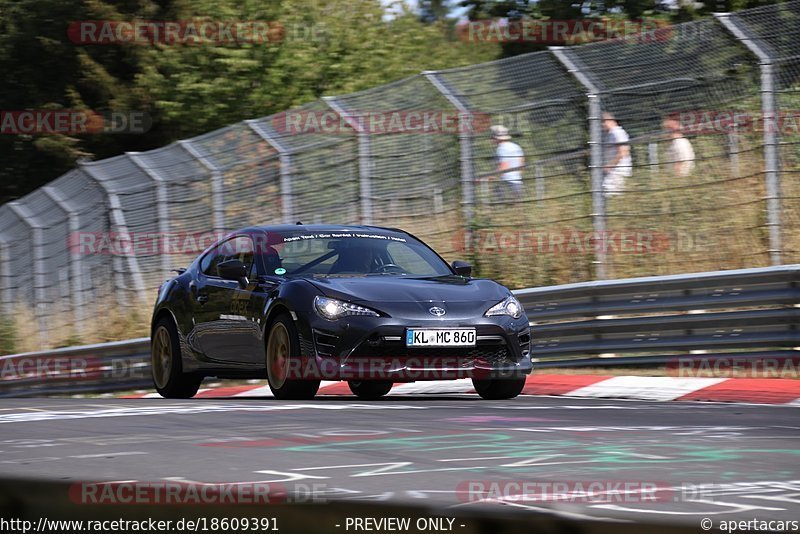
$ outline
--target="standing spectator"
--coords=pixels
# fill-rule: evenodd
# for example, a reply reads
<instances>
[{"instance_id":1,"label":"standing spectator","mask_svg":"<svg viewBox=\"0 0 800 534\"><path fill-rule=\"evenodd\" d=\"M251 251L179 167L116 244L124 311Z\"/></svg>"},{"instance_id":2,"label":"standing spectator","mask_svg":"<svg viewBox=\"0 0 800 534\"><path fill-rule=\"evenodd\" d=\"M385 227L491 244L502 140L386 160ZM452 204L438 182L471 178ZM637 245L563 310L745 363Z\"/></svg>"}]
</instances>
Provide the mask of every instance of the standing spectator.
<instances>
[{"instance_id":1,"label":"standing spectator","mask_svg":"<svg viewBox=\"0 0 800 534\"><path fill-rule=\"evenodd\" d=\"M505 200L510 192L512 198L521 198L523 194L523 187L521 167L525 165L524 152L519 145L510 141L511 137L508 128L501 125L496 125L491 127L492 138L497 145L496 151L497 173L493 178L500 178L502 182L495 187L496 194L501 200Z\"/></svg>"},{"instance_id":2,"label":"standing spectator","mask_svg":"<svg viewBox=\"0 0 800 534\"><path fill-rule=\"evenodd\" d=\"M632 175L632 162L630 153L629 136L619 124L611 113L604 112L602 116L602 125L605 132L603 140L603 189L606 196L620 195L624 192L625 178Z\"/></svg>"},{"instance_id":3,"label":"standing spectator","mask_svg":"<svg viewBox=\"0 0 800 534\"><path fill-rule=\"evenodd\" d=\"M691 174L694 169L695 163L695 154L691 142L682 135L680 124L678 120L669 116L664 121L663 126L670 140L666 154L666 163L671 164L673 175L679 177L685 177Z\"/></svg>"}]
</instances>

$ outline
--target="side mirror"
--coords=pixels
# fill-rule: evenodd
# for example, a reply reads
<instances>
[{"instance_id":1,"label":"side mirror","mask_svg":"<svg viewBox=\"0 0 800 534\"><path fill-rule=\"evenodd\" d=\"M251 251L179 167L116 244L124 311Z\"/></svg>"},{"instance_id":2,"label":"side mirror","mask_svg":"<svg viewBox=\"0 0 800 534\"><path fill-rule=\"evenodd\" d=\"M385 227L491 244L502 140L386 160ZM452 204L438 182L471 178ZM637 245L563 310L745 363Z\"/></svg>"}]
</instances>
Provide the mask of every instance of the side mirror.
<instances>
[{"instance_id":1,"label":"side mirror","mask_svg":"<svg viewBox=\"0 0 800 534\"><path fill-rule=\"evenodd\" d=\"M471 277L472 268L471 264L464 261L457 260L452 263L452 267L456 274L460 276L467 277Z\"/></svg>"},{"instance_id":2,"label":"side mirror","mask_svg":"<svg viewBox=\"0 0 800 534\"><path fill-rule=\"evenodd\" d=\"M248 270L246 265L241 260L229 260L218 264L217 268L219 276L224 279L237 281L241 287L246 287L249 283L247 276Z\"/></svg>"}]
</instances>

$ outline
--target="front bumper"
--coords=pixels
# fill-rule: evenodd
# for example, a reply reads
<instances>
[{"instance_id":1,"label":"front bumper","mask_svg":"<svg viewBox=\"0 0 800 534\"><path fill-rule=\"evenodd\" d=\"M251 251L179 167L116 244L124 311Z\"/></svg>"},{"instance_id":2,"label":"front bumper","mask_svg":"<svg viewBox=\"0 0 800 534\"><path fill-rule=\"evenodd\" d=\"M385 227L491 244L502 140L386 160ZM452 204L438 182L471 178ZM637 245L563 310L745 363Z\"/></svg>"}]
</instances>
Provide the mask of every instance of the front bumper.
<instances>
[{"instance_id":1,"label":"front bumper","mask_svg":"<svg viewBox=\"0 0 800 534\"><path fill-rule=\"evenodd\" d=\"M350 317L337 321L326 321L310 313L308 339L302 340L307 371L319 373L319 378L330 380L388 380L396 382L466 378L511 378L525 376L532 371L530 352L530 332L527 319L524 315L516 320L510 317L484 317L468 321L418 320L406 320L382 317ZM475 347L405 347L406 328L476 328L477 339Z\"/></svg>"}]
</instances>

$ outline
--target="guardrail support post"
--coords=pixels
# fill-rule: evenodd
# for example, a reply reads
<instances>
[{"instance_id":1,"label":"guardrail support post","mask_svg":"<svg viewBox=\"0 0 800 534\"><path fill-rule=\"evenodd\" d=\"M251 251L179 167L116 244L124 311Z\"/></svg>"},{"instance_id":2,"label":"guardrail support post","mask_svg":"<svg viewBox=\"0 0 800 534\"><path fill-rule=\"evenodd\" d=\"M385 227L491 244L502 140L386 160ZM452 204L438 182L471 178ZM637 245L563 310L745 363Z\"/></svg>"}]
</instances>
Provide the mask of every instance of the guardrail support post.
<instances>
[{"instance_id":1,"label":"guardrail support post","mask_svg":"<svg viewBox=\"0 0 800 534\"><path fill-rule=\"evenodd\" d=\"M752 53L759 59L761 87L761 111L764 124L763 140L764 146L764 167L766 191L767 215L769 234L769 250L771 265L780 265L782 261L781 195L780 186L778 143L778 125L775 80L775 62L768 52L766 46L760 45L757 39L750 36L737 22L736 16L729 13L715 13L714 15L721 24Z\"/></svg>"},{"instance_id":2,"label":"guardrail support post","mask_svg":"<svg viewBox=\"0 0 800 534\"><path fill-rule=\"evenodd\" d=\"M294 213L291 170L291 155L288 149L277 139L273 136L256 120L244 120L246 124L278 153L280 164L280 182L281 214L283 223L288 224L294 224Z\"/></svg>"},{"instance_id":3,"label":"guardrail support post","mask_svg":"<svg viewBox=\"0 0 800 534\"><path fill-rule=\"evenodd\" d=\"M372 224L373 220L372 191L372 172L371 151L369 134L362 125L357 122L349 112L345 110L335 97L323 97L323 101L344 120L353 128L357 135L358 149L360 193L361 223L367 225Z\"/></svg>"},{"instance_id":4,"label":"guardrail support post","mask_svg":"<svg viewBox=\"0 0 800 534\"><path fill-rule=\"evenodd\" d=\"M190 140L180 140L176 142L203 166L211 172L212 219L212 231L218 236L226 232L225 214L223 200L223 181L222 170L210 160L202 155L192 144Z\"/></svg>"},{"instance_id":5,"label":"guardrail support post","mask_svg":"<svg viewBox=\"0 0 800 534\"><path fill-rule=\"evenodd\" d=\"M606 242L606 210L603 186L602 119L602 108L599 89L577 65L575 59L569 55L568 51L562 47L549 47L550 50L566 69L585 88L589 106L589 114L588 118L590 133L589 143L590 149L590 166L591 180L593 229L597 240L602 244ZM600 279L607 279L607 254L604 246L596 247L595 254L595 278Z\"/></svg>"},{"instance_id":6,"label":"guardrail support post","mask_svg":"<svg viewBox=\"0 0 800 534\"><path fill-rule=\"evenodd\" d=\"M472 235L475 229L475 178L473 140L475 127L472 113L468 105L452 91L436 71L426 71L422 73L426 78L459 113L459 129L460 163L462 198L461 202L465 228L464 242L467 254L472 252Z\"/></svg>"}]
</instances>

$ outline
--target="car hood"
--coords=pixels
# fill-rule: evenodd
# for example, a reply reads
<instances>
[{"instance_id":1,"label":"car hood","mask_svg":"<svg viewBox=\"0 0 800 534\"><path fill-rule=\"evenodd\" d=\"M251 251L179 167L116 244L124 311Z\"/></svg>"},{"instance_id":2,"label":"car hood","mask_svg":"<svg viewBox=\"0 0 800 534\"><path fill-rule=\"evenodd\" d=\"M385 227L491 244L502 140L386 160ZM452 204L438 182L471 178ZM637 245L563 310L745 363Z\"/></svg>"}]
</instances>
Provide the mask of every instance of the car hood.
<instances>
[{"instance_id":1,"label":"car hood","mask_svg":"<svg viewBox=\"0 0 800 534\"><path fill-rule=\"evenodd\" d=\"M447 310L450 317L465 315L474 315L477 310L481 313L510 294L508 289L493 281L482 279L466 279L456 276L449 276L434 278L418 278L386 275L388 276L332 277L309 279L325 296L379 308L390 313L400 311L411 312L415 311L427 313L429 308L434 305L440 305Z\"/></svg>"}]
</instances>

